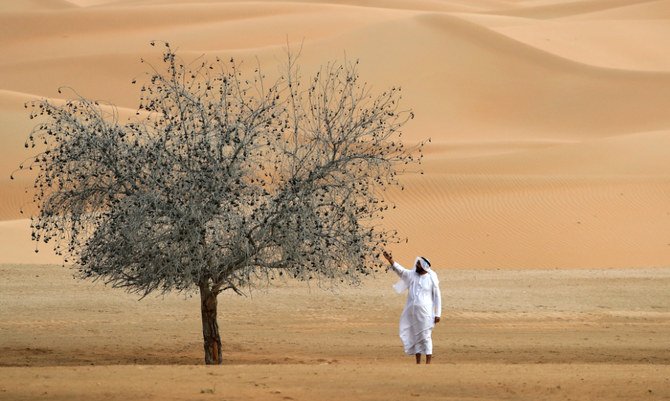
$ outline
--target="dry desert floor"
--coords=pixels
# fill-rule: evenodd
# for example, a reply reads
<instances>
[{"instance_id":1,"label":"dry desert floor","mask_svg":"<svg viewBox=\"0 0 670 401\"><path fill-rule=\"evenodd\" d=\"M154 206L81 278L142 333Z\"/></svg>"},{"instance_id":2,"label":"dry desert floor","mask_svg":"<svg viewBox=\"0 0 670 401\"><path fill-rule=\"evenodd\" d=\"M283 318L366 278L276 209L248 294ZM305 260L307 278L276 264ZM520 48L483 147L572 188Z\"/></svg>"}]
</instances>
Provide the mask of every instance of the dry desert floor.
<instances>
[{"instance_id":1,"label":"dry desert floor","mask_svg":"<svg viewBox=\"0 0 670 401\"><path fill-rule=\"evenodd\" d=\"M402 352L396 325L405 300L390 289L395 277L382 273L357 288L324 289L291 283L252 292L249 297L221 294L219 323L224 343L224 366L202 366L199 298L180 295L150 296L139 302L136 296L95 283L74 281L68 268L46 265L4 265L0 266L0 400L131 400L410 400L670 400L670 269L612 270L439 270L444 301L443 321L434 329L435 364L418 366Z\"/></svg>"}]
</instances>

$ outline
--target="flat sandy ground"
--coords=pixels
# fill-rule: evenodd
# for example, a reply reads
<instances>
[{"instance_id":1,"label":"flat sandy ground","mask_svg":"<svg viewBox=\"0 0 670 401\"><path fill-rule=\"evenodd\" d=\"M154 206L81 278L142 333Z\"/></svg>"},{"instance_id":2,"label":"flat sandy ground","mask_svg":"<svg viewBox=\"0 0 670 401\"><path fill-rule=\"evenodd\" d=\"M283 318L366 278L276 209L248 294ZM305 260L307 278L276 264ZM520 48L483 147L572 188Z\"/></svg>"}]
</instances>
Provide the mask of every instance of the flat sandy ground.
<instances>
[{"instance_id":1,"label":"flat sandy ground","mask_svg":"<svg viewBox=\"0 0 670 401\"><path fill-rule=\"evenodd\" d=\"M136 296L98 284L73 280L69 269L55 266L1 265L0 274L0 400L60 399L309 400L383 400L392 399L483 400L511 399L520 400L666 400L670 398L670 269L606 270L439 270L444 301L443 320L434 331L435 357L433 366L415 366L412 357L403 355L397 332L397 322L405 298L392 292L392 274L382 274L358 288L327 290L291 283L252 293L248 298L225 294L220 297L219 321L224 344L224 366L202 367L198 298L173 295L137 300Z\"/></svg>"}]
</instances>

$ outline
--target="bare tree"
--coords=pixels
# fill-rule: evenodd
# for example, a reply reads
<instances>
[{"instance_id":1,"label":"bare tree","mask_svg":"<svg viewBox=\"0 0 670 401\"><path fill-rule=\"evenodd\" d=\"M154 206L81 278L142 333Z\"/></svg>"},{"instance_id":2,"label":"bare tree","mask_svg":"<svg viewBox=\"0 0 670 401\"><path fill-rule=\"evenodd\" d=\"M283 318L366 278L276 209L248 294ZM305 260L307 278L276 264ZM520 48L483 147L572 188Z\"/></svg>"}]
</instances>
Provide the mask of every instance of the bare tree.
<instances>
[{"instance_id":1,"label":"bare tree","mask_svg":"<svg viewBox=\"0 0 670 401\"><path fill-rule=\"evenodd\" d=\"M295 57L289 53L282 76L269 85L259 66L248 74L233 60L207 60L204 56L186 65L166 43L162 63L147 72L136 117L121 125L116 108L80 97L59 104L46 100L31 103L31 117L43 121L33 129L25 146L44 146L44 150L21 169L39 169L35 185L39 214L33 218L33 239L54 244L56 251L76 266L81 278L91 278L145 296L153 292L200 290L205 359L206 364L222 363L221 341L217 320L217 294L229 289L242 294L246 289L282 277L331 283L354 284L379 267L379 249L397 236L380 226L381 213L388 208L382 190L398 183L397 176L407 164L420 161L422 143L408 149L399 139L400 129L413 114L399 109L400 89L393 88L376 95L359 78L355 62L329 63L308 79L301 77Z\"/></svg>"}]
</instances>

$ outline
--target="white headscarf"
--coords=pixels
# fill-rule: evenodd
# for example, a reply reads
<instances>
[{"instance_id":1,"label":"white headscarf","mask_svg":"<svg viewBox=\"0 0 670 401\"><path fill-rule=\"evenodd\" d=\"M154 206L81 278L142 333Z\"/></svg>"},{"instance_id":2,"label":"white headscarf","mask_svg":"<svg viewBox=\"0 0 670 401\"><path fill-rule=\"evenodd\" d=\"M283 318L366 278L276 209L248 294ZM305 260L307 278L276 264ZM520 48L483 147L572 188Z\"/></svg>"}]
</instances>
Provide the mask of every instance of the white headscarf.
<instances>
[{"instance_id":1,"label":"white headscarf","mask_svg":"<svg viewBox=\"0 0 670 401\"><path fill-rule=\"evenodd\" d=\"M423 269L424 270L428 272L431 270L430 265L430 261L424 257L420 256L416 258L414 266L415 266L416 269L416 264L419 263Z\"/></svg>"},{"instance_id":2,"label":"white headscarf","mask_svg":"<svg viewBox=\"0 0 670 401\"><path fill-rule=\"evenodd\" d=\"M414 266L416 267L417 263L428 273L433 281L434 285L439 285L439 281L435 272L432 271L430 263L428 259L424 257L418 256L415 260ZM397 283L393 285L393 287L397 293L401 293L409 288L409 283L401 278Z\"/></svg>"}]
</instances>

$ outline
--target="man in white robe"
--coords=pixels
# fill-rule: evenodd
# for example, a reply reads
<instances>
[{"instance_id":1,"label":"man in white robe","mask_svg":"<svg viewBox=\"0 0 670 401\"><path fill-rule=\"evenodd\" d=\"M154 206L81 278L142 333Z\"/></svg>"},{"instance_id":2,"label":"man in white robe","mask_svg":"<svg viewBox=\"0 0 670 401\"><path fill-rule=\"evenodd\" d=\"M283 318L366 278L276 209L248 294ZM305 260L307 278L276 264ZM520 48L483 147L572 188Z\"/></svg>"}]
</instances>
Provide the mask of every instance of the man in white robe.
<instances>
[{"instance_id":1,"label":"man in white robe","mask_svg":"<svg viewBox=\"0 0 670 401\"><path fill-rule=\"evenodd\" d=\"M406 269L396 262L389 253L384 252L384 256L388 261L393 269L400 278L399 282L394 285L394 289L399 293L408 290L407 302L400 318L399 332L406 354L415 355L417 364L421 364L421 356L426 354L426 365L431 363L433 347L432 340L432 328L440 321L441 311L441 297L437 275L430 267L430 262L425 257L417 257L414 270Z\"/></svg>"}]
</instances>

